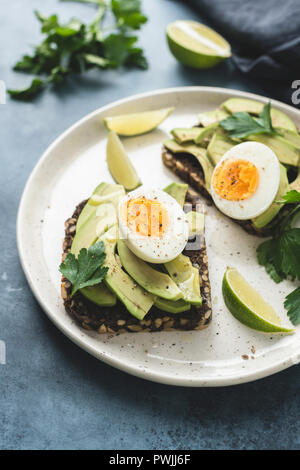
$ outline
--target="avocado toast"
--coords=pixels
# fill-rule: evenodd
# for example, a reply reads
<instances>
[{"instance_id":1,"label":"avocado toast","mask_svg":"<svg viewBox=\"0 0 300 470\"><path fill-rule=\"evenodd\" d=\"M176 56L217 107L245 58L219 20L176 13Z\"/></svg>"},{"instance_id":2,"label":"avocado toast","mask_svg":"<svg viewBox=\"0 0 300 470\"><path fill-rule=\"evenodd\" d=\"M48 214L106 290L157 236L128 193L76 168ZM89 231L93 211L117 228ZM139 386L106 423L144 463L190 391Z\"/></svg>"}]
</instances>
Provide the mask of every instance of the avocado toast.
<instances>
[{"instance_id":1,"label":"avocado toast","mask_svg":"<svg viewBox=\"0 0 300 470\"><path fill-rule=\"evenodd\" d=\"M200 287L200 300L187 306L187 302L181 298L175 301L170 301L150 293L150 307L145 315L140 316L140 305L137 305L137 311L132 311L132 305L126 304L126 296L131 297L136 304L142 288L135 282L130 275L129 286L122 287L124 292L117 291L126 275L120 259L126 264L123 252L113 253L117 262L108 272L105 285L100 293L101 301L97 302L95 295L96 289L90 287L89 291L82 289L71 298L72 284L63 275L61 287L61 291L66 311L85 329L97 331L103 333L147 332L181 330L199 330L205 328L211 320L211 306L210 287L204 231L200 234L196 235L198 242L194 249L184 250L181 256L188 257L191 267L199 272ZM63 263L76 243L76 235L80 231L84 236L86 241L89 235L84 233L89 218L92 227L91 210L93 210L87 199L77 206L72 216L65 223L65 237L63 243ZM195 210L199 197L194 191L187 191L185 185L176 185L174 194L174 184L165 189L173 196L177 195L184 202L189 204L189 208ZM116 277L117 284L112 275L113 270L119 272L120 278ZM173 305L176 305L176 313L171 312ZM119 241L116 248L122 249ZM168 277L166 273L159 273L159 269L157 273ZM107 260L110 255L106 249ZM128 287L132 292L125 291ZM90 244L91 239L86 243Z\"/></svg>"},{"instance_id":2,"label":"avocado toast","mask_svg":"<svg viewBox=\"0 0 300 470\"><path fill-rule=\"evenodd\" d=\"M280 162L280 176L275 197L270 205L257 217L240 219L232 217L234 221L244 228L248 233L260 236L270 235L281 220L288 208L283 206L278 202L289 189L294 189L298 180L297 175L300 164L300 138L296 126L289 117L280 111L269 107L269 119L272 124L266 118L268 112L267 106L253 100L232 98L223 103L220 108L199 115L199 124L192 128L174 128L171 133L173 138L165 142L162 153L162 160L167 167L207 199L212 202L212 180L216 166L236 147L247 142L253 142L259 151L261 144L270 149ZM257 134L236 137L232 130L232 121L228 123L228 118L235 119L234 125L242 124L245 130L245 124L254 126L253 131ZM269 125L269 130L258 127L263 116L265 120L262 124ZM266 194L269 188L264 187ZM255 120L252 116L258 116Z\"/></svg>"}]
</instances>

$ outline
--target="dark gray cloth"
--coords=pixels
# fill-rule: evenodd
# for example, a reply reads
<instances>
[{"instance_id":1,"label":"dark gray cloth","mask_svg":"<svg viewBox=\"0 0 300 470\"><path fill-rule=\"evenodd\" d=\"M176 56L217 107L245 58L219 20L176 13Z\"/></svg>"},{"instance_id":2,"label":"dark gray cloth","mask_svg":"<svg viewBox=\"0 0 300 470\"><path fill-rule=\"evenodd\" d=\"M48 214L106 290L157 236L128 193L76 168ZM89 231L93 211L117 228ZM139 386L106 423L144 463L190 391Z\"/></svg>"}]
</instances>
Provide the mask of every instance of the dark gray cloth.
<instances>
[{"instance_id":1,"label":"dark gray cloth","mask_svg":"<svg viewBox=\"0 0 300 470\"><path fill-rule=\"evenodd\" d=\"M279 81L289 79L293 80L299 78L300 72L300 0L188 0L190 4L196 8L203 19L207 19L209 23L231 43L233 52L233 59L239 69L254 77Z\"/></svg>"}]
</instances>

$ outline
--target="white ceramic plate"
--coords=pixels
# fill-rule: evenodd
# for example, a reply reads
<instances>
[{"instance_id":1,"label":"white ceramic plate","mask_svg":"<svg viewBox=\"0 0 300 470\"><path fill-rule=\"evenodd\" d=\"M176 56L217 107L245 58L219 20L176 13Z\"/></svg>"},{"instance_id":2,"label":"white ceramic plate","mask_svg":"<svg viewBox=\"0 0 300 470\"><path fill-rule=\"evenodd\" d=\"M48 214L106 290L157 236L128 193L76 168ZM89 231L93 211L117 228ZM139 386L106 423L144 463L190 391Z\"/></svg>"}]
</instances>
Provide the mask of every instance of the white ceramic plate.
<instances>
[{"instance_id":1,"label":"white ceramic plate","mask_svg":"<svg viewBox=\"0 0 300 470\"><path fill-rule=\"evenodd\" d=\"M60 276L58 269L64 232L64 222L71 214L78 203L89 196L96 185L103 181L112 181L105 160L105 149L107 132L102 122L103 117L163 107L176 106L175 112L155 131L145 135L124 140L125 146L143 182L156 187L163 187L176 179L161 163L161 144L172 128L192 125L197 122L197 113L215 108L232 95L257 99L266 102L267 98L232 90L207 87L183 87L156 91L131 97L99 109L81 120L60 136L46 151L34 169L25 188L20 205L17 224L17 235L19 252L23 268L30 286L39 303L53 322L75 343L99 359L126 372L154 381L183 386L220 386L241 383L261 378L300 362L300 329L292 336L265 335L247 328L234 319L225 307L221 292L221 280L227 265L236 266L276 309L287 325L288 321L283 306L284 296L292 290L292 285L287 281L277 286L257 263L255 250L260 240L245 233L240 227L226 219L213 208L209 208L206 223L206 233L212 290L213 320L206 330L194 332L173 332L126 334L115 336L101 335L81 329L65 312L60 295ZM274 101L275 106L289 115L300 126L300 113L296 109Z\"/></svg>"}]
</instances>

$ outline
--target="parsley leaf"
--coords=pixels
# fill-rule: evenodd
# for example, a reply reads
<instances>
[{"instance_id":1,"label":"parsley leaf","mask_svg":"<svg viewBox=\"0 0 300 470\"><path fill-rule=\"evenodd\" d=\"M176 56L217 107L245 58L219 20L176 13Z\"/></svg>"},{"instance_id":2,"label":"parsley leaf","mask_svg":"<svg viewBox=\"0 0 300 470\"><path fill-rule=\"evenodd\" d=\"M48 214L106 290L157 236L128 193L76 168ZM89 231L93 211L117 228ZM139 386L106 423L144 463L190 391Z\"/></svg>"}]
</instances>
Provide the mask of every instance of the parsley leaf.
<instances>
[{"instance_id":1,"label":"parsley leaf","mask_svg":"<svg viewBox=\"0 0 300 470\"><path fill-rule=\"evenodd\" d=\"M230 137L237 138L245 138L251 135L257 134L266 133L273 135L278 134L273 128L271 119L270 110L271 110L270 103L265 105L257 118L252 117L249 113L245 112L238 112L234 113L226 119L220 121L220 126L224 128L228 132Z\"/></svg>"},{"instance_id":2,"label":"parsley leaf","mask_svg":"<svg viewBox=\"0 0 300 470\"><path fill-rule=\"evenodd\" d=\"M33 96L34 97L41 91L45 84L45 82L44 81L37 78L33 79L30 85L26 88L16 90L12 89L8 89L7 92L15 99L26 101L27 101L31 100Z\"/></svg>"},{"instance_id":3,"label":"parsley leaf","mask_svg":"<svg viewBox=\"0 0 300 470\"><path fill-rule=\"evenodd\" d=\"M116 67L119 65L136 66L143 69L147 68L147 62L146 62L141 49L134 46L138 38L134 36L126 37L121 34L112 34L106 38L103 43L104 49L104 54L107 59Z\"/></svg>"},{"instance_id":4,"label":"parsley leaf","mask_svg":"<svg viewBox=\"0 0 300 470\"><path fill-rule=\"evenodd\" d=\"M300 192L299 192L295 190L290 190L286 195L282 197L282 201L280 202L287 204L296 203L300 203Z\"/></svg>"},{"instance_id":5,"label":"parsley leaf","mask_svg":"<svg viewBox=\"0 0 300 470\"><path fill-rule=\"evenodd\" d=\"M257 256L259 264L265 267L266 271L275 282L278 283L284 279L284 275L278 267L278 264L276 268L274 259L277 248L277 241L270 239L260 244L257 249Z\"/></svg>"},{"instance_id":6,"label":"parsley leaf","mask_svg":"<svg viewBox=\"0 0 300 470\"><path fill-rule=\"evenodd\" d=\"M75 18L70 19L67 23L60 23L58 16L54 14L47 17L38 12L34 12L41 25L41 31L45 36L42 42L35 47L32 55L25 54L14 66L14 70L28 73L43 77L34 79L29 87L19 90L9 90L11 97L21 100L31 100L43 89L50 84L57 84L63 82L67 76L80 73L95 67L102 69L115 68L123 66L146 69L148 65L142 49L136 46L138 39L132 32L138 29L148 20L141 12L141 0L112 0L108 2L101 0L70 0L81 3L97 5L98 9L96 16L90 23L86 24ZM112 21L103 27L104 16L107 10L111 10L112 14L107 17Z\"/></svg>"},{"instance_id":7,"label":"parsley leaf","mask_svg":"<svg viewBox=\"0 0 300 470\"><path fill-rule=\"evenodd\" d=\"M278 236L273 239L265 241L258 247L257 252L259 264L264 265L268 273L276 283L288 277L300 279L300 228L293 228L291 229L285 230Z\"/></svg>"},{"instance_id":8,"label":"parsley leaf","mask_svg":"<svg viewBox=\"0 0 300 470\"><path fill-rule=\"evenodd\" d=\"M293 224L300 211L300 192L293 190L287 193L283 198L282 203L287 205L286 212L283 216L272 238L261 243L257 249L257 255L259 264L264 266L266 271L275 282L278 283L287 278L300 280L300 228L294 228ZM298 288L287 296L284 305L288 312L291 322L294 324L300 323L300 288Z\"/></svg>"},{"instance_id":9,"label":"parsley leaf","mask_svg":"<svg viewBox=\"0 0 300 470\"><path fill-rule=\"evenodd\" d=\"M75 254L69 253L66 258L65 262L61 264L59 270L72 284L72 290L71 297L80 289L98 284L105 278L108 268L102 266L106 257L104 243L101 241L96 243L87 249L82 248L76 260Z\"/></svg>"},{"instance_id":10,"label":"parsley leaf","mask_svg":"<svg viewBox=\"0 0 300 470\"><path fill-rule=\"evenodd\" d=\"M293 325L296 325L300 323L300 287L298 287L287 296L284 303L284 307L287 309L287 313Z\"/></svg>"},{"instance_id":11,"label":"parsley leaf","mask_svg":"<svg viewBox=\"0 0 300 470\"><path fill-rule=\"evenodd\" d=\"M147 18L140 12L141 4L140 0L112 0L111 3L113 13L117 19L119 27L125 26L129 27L133 29L140 29L141 25L147 22Z\"/></svg>"},{"instance_id":12,"label":"parsley leaf","mask_svg":"<svg viewBox=\"0 0 300 470\"><path fill-rule=\"evenodd\" d=\"M271 106L270 102L264 106L257 119L256 120L261 126L265 128L267 132L271 134L276 132L274 130L274 129L272 125L271 112Z\"/></svg>"},{"instance_id":13,"label":"parsley leaf","mask_svg":"<svg viewBox=\"0 0 300 470\"><path fill-rule=\"evenodd\" d=\"M253 134L256 134L265 132L264 128L249 114L245 112L236 112L229 117L225 119L220 121L220 126L224 128L225 130L229 132L230 137L239 138L243 138Z\"/></svg>"}]
</instances>

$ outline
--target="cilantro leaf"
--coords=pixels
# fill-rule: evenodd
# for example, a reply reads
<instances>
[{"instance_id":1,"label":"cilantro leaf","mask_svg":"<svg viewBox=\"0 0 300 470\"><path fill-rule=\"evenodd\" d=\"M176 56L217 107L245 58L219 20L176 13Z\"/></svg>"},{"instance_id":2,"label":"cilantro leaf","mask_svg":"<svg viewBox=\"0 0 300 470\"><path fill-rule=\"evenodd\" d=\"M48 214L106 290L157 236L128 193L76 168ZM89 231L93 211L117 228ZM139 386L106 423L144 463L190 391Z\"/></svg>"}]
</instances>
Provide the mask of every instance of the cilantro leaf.
<instances>
[{"instance_id":1,"label":"cilantro leaf","mask_svg":"<svg viewBox=\"0 0 300 470\"><path fill-rule=\"evenodd\" d=\"M141 25L147 22L147 18L140 12L141 6L141 0L111 0L111 5L113 13L118 21L119 27L125 26L134 29L140 29Z\"/></svg>"},{"instance_id":2,"label":"cilantro leaf","mask_svg":"<svg viewBox=\"0 0 300 470\"><path fill-rule=\"evenodd\" d=\"M232 114L232 115L225 119L220 121L220 126L224 128L225 130L229 132L230 137L239 138L243 138L253 134L257 134L265 132L264 128L249 114L245 112L237 112Z\"/></svg>"},{"instance_id":3,"label":"cilantro leaf","mask_svg":"<svg viewBox=\"0 0 300 470\"><path fill-rule=\"evenodd\" d=\"M292 190L282 197L282 201L279 201L285 204L298 203L300 203L300 192L299 192L295 190Z\"/></svg>"},{"instance_id":4,"label":"cilantro leaf","mask_svg":"<svg viewBox=\"0 0 300 470\"><path fill-rule=\"evenodd\" d=\"M300 323L300 287L298 287L288 295L285 299L284 306L287 310L287 313L293 325L296 325Z\"/></svg>"},{"instance_id":5,"label":"cilantro leaf","mask_svg":"<svg viewBox=\"0 0 300 470\"><path fill-rule=\"evenodd\" d=\"M283 217L272 238L260 244L257 249L257 255L259 264L264 266L267 272L276 283L280 282L284 279L289 278L300 280L300 228L293 228L293 224L300 211L300 192L293 190L287 193L283 198L282 204L288 204L286 213ZM300 323L300 287L286 297L284 305L288 311L288 315L291 321L295 325Z\"/></svg>"},{"instance_id":6,"label":"cilantro leaf","mask_svg":"<svg viewBox=\"0 0 300 470\"><path fill-rule=\"evenodd\" d=\"M257 118L252 117L249 113L245 112L238 112L234 113L226 119L220 121L220 126L224 128L228 132L230 137L237 138L245 138L251 135L265 133L272 134L270 135L279 134L274 129L272 125L271 117L270 112L270 102L264 106L261 112Z\"/></svg>"},{"instance_id":7,"label":"cilantro leaf","mask_svg":"<svg viewBox=\"0 0 300 470\"><path fill-rule=\"evenodd\" d=\"M45 82L44 81L37 78L36 78L34 79L33 79L30 85L26 88L15 90L17 89L8 89L7 92L15 99L26 101L30 100L34 97L41 91L45 84Z\"/></svg>"},{"instance_id":8,"label":"cilantro leaf","mask_svg":"<svg viewBox=\"0 0 300 470\"><path fill-rule=\"evenodd\" d=\"M64 262L60 266L59 271L72 283L72 290L71 297L80 289L98 284L105 278L108 268L102 266L106 257L104 244L101 240L87 249L82 248L76 260L75 254L69 253Z\"/></svg>"},{"instance_id":9,"label":"cilantro leaf","mask_svg":"<svg viewBox=\"0 0 300 470\"><path fill-rule=\"evenodd\" d=\"M41 32L44 33L48 33L52 29L59 26L58 22L58 18L57 15L51 15L48 17L46 17L41 14L36 10L35 9L34 13L37 19L41 22L42 26L41 27Z\"/></svg>"},{"instance_id":10,"label":"cilantro leaf","mask_svg":"<svg viewBox=\"0 0 300 470\"><path fill-rule=\"evenodd\" d=\"M284 230L281 234L272 239L266 241L259 245L257 252L258 260L259 264L265 266L265 269L275 282L279 282L288 277L300 279L300 228L293 228L288 230Z\"/></svg>"},{"instance_id":11,"label":"cilantro leaf","mask_svg":"<svg viewBox=\"0 0 300 470\"><path fill-rule=\"evenodd\" d=\"M300 228L293 228L293 224L300 211L300 192L293 190L286 193L282 198L282 203L287 204L286 213L282 216L281 220L274 233L273 238L265 241L258 246L257 251L257 255L259 264L265 266L265 268L275 282L279 282L288 277L295 278L300 280Z\"/></svg>"},{"instance_id":12,"label":"cilantro leaf","mask_svg":"<svg viewBox=\"0 0 300 470\"><path fill-rule=\"evenodd\" d=\"M101 68L104 68L111 64L111 62L109 60L102 57L98 56L94 54L84 54L83 57L87 63L95 65Z\"/></svg>"},{"instance_id":13,"label":"cilantro leaf","mask_svg":"<svg viewBox=\"0 0 300 470\"><path fill-rule=\"evenodd\" d=\"M266 131L268 133L272 134L276 133L274 129L272 124L271 113L271 106L270 102L264 106L257 119L256 120Z\"/></svg>"},{"instance_id":14,"label":"cilantro leaf","mask_svg":"<svg viewBox=\"0 0 300 470\"><path fill-rule=\"evenodd\" d=\"M293 228L282 233L277 242L278 250L275 254L274 260L277 271L282 271L286 277L290 277L300 279L300 228Z\"/></svg>"},{"instance_id":15,"label":"cilantro leaf","mask_svg":"<svg viewBox=\"0 0 300 470\"><path fill-rule=\"evenodd\" d=\"M37 64L33 57L32 57L28 55L24 55L21 59L21 60L16 63L13 68L13 69L17 71L21 71L35 73L39 73L39 69L37 68L35 68Z\"/></svg>"},{"instance_id":16,"label":"cilantro leaf","mask_svg":"<svg viewBox=\"0 0 300 470\"><path fill-rule=\"evenodd\" d=\"M266 271L275 282L277 283L281 282L284 278L284 274L278 265L275 260L276 250L278 250L277 241L270 239L260 244L257 249L257 256L259 264L265 267Z\"/></svg>"},{"instance_id":17,"label":"cilantro leaf","mask_svg":"<svg viewBox=\"0 0 300 470\"><path fill-rule=\"evenodd\" d=\"M147 68L147 62L140 48L135 47L135 43L137 42L137 36L125 36L121 34L110 34L103 42L104 50L104 54L107 59L113 64L117 67L119 65L136 66L143 69Z\"/></svg>"}]
</instances>

